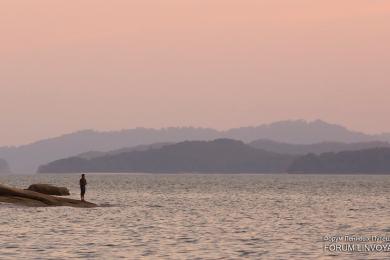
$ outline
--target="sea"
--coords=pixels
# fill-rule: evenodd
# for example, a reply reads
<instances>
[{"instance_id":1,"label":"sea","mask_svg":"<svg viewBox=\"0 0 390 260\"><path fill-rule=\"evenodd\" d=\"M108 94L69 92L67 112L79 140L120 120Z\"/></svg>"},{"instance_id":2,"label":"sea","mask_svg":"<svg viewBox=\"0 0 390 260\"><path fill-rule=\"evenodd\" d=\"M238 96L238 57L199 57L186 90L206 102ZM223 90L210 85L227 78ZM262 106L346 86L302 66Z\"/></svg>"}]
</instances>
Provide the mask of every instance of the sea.
<instances>
[{"instance_id":1,"label":"sea","mask_svg":"<svg viewBox=\"0 0 390 260\"><path fill-rule=\"evenodd\" d=\"M317 175L265 174L87 174L87 187L86 200L99 204L99 207L90 209L65 207L26 207L0 203L0 259L202 259L390 259L390 176L382 175ZM39 175L22 175L0 176L0 183L26 189L31 183L45 183L68 187L71 192L71 198L79 199L78 174L59 174Z\"/></svg>"}]
</instances>

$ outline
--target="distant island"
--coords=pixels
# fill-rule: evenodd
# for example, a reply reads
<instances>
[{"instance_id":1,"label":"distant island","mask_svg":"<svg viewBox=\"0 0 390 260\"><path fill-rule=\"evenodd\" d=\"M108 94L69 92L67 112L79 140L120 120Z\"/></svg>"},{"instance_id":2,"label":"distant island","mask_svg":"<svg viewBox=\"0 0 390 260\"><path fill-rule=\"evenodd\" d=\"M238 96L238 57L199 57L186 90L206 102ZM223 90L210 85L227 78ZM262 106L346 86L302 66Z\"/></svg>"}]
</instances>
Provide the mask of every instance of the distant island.
<instances>
[{"instance_id":1,"label":"distant island","mask_svg":"<svg viewBox=\"0 0 390 260\"><path fill-rule=\"evenodd\" d=\"M369 147L376 144L386 146L382 147L350 151L301 154L284 154L253 147L253 144L246 144L241 141L226 139L219 139L212 141L187 141L174 144L159 144L97 153L97 152L83 154L54 161L39 167L38 173L69 173L92 172L104 172L129 173L133 172L156 173L325 173L371 173L390 174L390 148L387 143L327 144L307 145L300 145L300 151L328 149L332 147L349 148ZM286 147L281 151L289 151ZM276 145L273 150L280 146Z\"/></svg>"},{"instance_id":2,"label":"distant island","mask_svg":"<svg viewBox=\"0 0 390 260\"><path fill-rule=\"evenodd\" d=\"M288 155L284 155L257 149L245 144L241 141L225 139L218 139L213 141L189 141L163 146L159 148L142 151L133 151L116 154L110 154L90 159L78 157L73 157L55 161L43 166L39 167L38 172L43 173L113 172L137 172L160 173L191 173L195 172L208 173L280 173L285 172L296 156Z\"/></svg>"},{"instance_id":3,"label":"distant island","mask_svg":"<svg viewBox=\"0 0 390 260\"><path fill-rule=\"evenodd\" d=\"M8 162L5 160L0 158L0 174L7 174L11 172L10 169Z\"/></svg>"},{"instance_id":4,"label":"distant island","mask_svg":"<svg viewBox=\"0 0 390 260\"><path fill-rule=\"evenodd\" d=\"M287 171L291 173L343 173L347 174L354 173L389 174L390 174L390 148L376 148L372 149L369 149L357 151L346 151L335 153L324 153L320 155L310 154L299 158L294 161Z\"/></svg>"}]
</instances>

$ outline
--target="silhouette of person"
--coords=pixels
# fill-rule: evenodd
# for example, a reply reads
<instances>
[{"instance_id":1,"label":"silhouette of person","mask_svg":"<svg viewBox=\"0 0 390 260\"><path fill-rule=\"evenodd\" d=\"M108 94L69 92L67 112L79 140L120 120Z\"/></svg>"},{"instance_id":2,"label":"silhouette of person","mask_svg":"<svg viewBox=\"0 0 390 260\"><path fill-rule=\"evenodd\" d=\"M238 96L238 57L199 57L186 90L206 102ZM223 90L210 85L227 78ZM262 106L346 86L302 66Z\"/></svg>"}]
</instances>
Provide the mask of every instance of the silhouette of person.
<instances>
[{"instance_id":1,"label":"silhouette of person","mask_svg":"<svg viewBox=\"0 0 390 260\"><path fill-rule=\"evenodd\" d=\"M85 174L82 174L81 177L79 184L80 183L81 199L81 201L85 201L84 198L84 194L85 196L87 182L85 176Z\"/></svg>"}]
</instances>

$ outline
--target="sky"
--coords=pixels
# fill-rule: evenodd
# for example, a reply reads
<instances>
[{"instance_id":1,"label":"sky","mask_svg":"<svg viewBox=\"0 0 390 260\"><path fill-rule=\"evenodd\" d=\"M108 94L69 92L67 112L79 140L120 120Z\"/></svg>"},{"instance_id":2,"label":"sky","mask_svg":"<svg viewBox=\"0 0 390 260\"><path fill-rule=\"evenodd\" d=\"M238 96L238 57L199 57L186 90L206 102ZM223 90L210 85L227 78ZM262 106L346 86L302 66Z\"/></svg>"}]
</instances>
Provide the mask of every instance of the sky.
<instances>
[{"instance_id":1,"label":"sky","mask_svg":"<svg viewBox=\"0 0 390 260\"><path fill-rule=\"evenodd\" d=\"M112 130L139 127L195 126L222 129L260 124L289 119L324 120L369 133L390 132L390 1L384 0L130 0L33 0L0 0L0 145L18 145L83 129Z\"/></svg>"}]
</instances>

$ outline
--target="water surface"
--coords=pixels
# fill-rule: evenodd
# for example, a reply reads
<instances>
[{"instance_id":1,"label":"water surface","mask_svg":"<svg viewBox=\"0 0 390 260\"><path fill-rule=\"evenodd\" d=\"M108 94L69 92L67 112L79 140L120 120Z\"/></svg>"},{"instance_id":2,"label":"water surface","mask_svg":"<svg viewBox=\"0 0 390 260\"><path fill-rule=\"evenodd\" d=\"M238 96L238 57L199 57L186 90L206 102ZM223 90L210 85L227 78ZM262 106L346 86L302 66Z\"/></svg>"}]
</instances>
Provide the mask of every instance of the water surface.
<instances>
[{"instance_id":1,"label":"water surface","mask_svg":"<svg viewBox=\"0 0 390 260\"><path fill-rule=\"evenodd\" d=\"M324 175L226 175L222 174L208 175L185 174L181 175L169 175L165 174L97 175L88 174L87 200L106 206L92 209L81 209L65 207L47 208L29 208L0 203L0 259L72 259L85 258L108 259L321 259L336 259L330 253L324 251L324 236L340 234L371 235L390 235L390 176L350 175L346 176ZM78 175L35 175L31 176L0 176L0 183L25 188L32 183L48 183L70 188L72 198L79 198ZM365 259L390 257L390 253L355 253L339 253L337 259L344 258Z\"/></svg>"}]
</instances>

